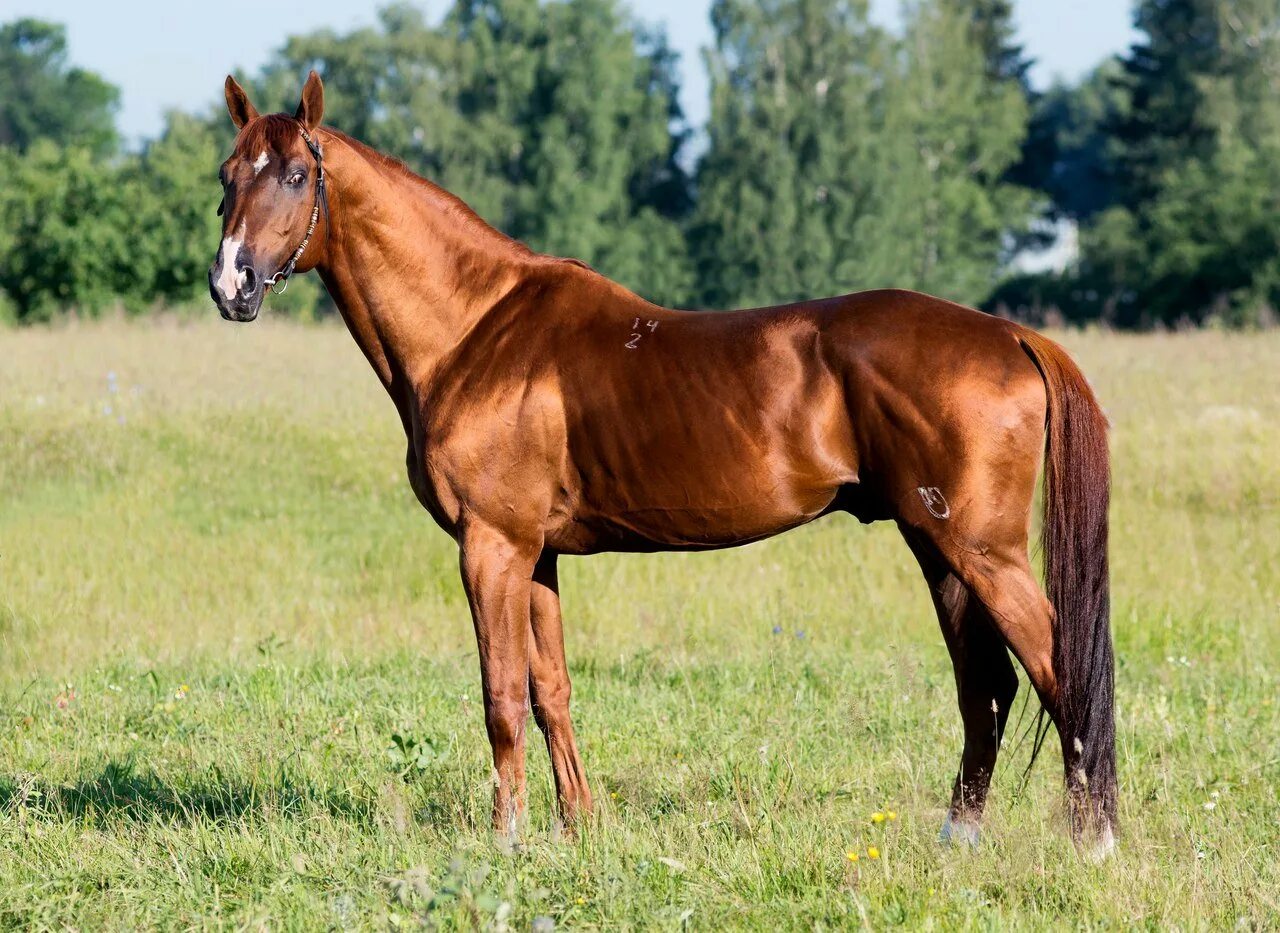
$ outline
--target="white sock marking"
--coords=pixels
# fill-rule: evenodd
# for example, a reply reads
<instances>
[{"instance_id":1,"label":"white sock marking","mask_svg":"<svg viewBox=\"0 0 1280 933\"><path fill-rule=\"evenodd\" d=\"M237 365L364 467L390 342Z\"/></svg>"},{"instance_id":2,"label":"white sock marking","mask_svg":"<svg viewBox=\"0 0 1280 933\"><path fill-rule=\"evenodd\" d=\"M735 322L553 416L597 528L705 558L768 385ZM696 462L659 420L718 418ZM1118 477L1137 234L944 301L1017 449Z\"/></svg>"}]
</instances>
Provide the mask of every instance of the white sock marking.
<instances>
[{"instance_id":1,"label":"white sock marking","mask_svg":"<svg viewBox=\"0 0 1280 933\"><path fill-rule=\"evenodd\" d=\"M1116 843L1113 831L1109 821L1107 821L1092 844L1084 853L1084 858L1091 863L1100 863L1107 860L1113 853L1116 847Z\"/></svg>"},{"instance_id":2,"label":"white sock marking","mask_svg":"<svg viewBox=\"0 0 1280 933\"><path fill-rule=\"evenodd\" d=\"M953 814L949 812L940 831L940 838L942 842L950 844L963 845L969 848L976 848L979 843L980 831L977 822L953 819Z\"/></svg>"}]
</instances>

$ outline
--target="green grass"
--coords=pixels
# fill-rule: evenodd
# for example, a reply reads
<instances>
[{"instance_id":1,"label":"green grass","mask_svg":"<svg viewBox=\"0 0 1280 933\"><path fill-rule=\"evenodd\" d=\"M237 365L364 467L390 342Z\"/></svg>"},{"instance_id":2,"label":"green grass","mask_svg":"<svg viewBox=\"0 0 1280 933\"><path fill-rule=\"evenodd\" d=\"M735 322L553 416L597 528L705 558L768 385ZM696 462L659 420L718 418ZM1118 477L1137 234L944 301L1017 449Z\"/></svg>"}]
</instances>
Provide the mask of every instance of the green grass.
<instances>
[{"instance_id":1,"label":"green grass","mask_svg":"<svg viewBox=\"0 0 1280 933\"><path fill-rule=\"evenodd\" d=\"M893 529L836 517L763 544L711 555L600 556L561 563L579 737L600 812L575 842L554 841L547 755L533 733L528 846L503 856L488 831L490 787L475 651L451 543L416 505L405 481L399 422L356 348L340 328L265 323L242 329L210 322L84 325L0 334L0 925L16 927L378 927L431 924L527 929L541 916L564 928L1053 927L1065 921L1095 926L1273 927L1280 905L1280 335L1068 336L1115 423L1114 575L1122 824L1119 857L1098 868L1080 863L1064 834L1056 739L1023 788L1028 745L1007 740L979 852L943 850L935 839L962 744L949 663L919 574ZM428 750L409 770L389 753L396 733Z\"/></svg>"}]
</instances>

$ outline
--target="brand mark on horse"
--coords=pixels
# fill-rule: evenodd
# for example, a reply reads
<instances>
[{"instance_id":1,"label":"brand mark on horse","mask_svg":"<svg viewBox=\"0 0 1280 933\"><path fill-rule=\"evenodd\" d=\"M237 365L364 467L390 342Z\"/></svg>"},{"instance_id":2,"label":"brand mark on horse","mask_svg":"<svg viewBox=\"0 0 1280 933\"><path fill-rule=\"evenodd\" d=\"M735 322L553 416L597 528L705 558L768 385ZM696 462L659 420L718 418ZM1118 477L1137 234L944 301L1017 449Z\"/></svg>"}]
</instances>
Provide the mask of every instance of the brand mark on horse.
<instances>
[{"instance_id":1,"label":"brand mark on horse","mask_svg":"<svg viewBox=\"0 0 1280 933\"><path fill-rule=\"evenodd\" d=\"M939 488L921 486L917 491L930 514L937 519L944 520L950 518L950 510L948 502Z\"/></svg>"}]
</instances>

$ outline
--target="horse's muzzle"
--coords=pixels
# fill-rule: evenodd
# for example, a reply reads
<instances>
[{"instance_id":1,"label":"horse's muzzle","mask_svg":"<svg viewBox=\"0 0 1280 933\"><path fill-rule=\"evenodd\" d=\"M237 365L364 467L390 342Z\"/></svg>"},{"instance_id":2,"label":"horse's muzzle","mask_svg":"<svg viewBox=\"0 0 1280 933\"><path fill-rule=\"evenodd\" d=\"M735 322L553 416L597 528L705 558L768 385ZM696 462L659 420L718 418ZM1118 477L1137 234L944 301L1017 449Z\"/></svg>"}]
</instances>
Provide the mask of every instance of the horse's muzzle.
<instances>
[{"instance_id":1,"label":"horse's muzzle","mask_svg":"<svg viewBox=\"0 0 1280 933\"><path fill-rule=\"evenodd\" d=\"M239 268L235 277L236 287L233 295L229 299L223 292L219 282L224 278L221 262L217 261L211 266L209 274L210 293L224 320L245 323L255 320L261 307L265 293L262 280L250 264Z\"/></svg>"}]
</instances>

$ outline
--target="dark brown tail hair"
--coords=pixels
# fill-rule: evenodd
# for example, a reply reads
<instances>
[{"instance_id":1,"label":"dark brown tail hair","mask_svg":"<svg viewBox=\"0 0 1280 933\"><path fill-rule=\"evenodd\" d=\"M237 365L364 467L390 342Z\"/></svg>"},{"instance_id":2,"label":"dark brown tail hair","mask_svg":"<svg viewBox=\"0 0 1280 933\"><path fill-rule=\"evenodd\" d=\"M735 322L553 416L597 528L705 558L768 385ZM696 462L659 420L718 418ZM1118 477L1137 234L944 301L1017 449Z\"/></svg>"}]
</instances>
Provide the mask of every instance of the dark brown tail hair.
<instances>
[{"instance_id":1,"label":"dark brown tail hair","mask_svg":"<svg viewBox=\"0 0 1280 933\"><path fill-rule=\"evenodd\" d=\"M1074 831L1116 824L1116 772L1114 712L1114 666L1110 619L1108 528L1110 481L1107 422L1083 374L1062 347L1037 333L1026 331L1020 335L1022 346L1038 367L1046 385L1048 404L1045 454L1042 540L1047 595L1055 611L1053 665L1058 692L1056 709L1052 711L1061 741Z\"/></svg>"}]
</instances>

